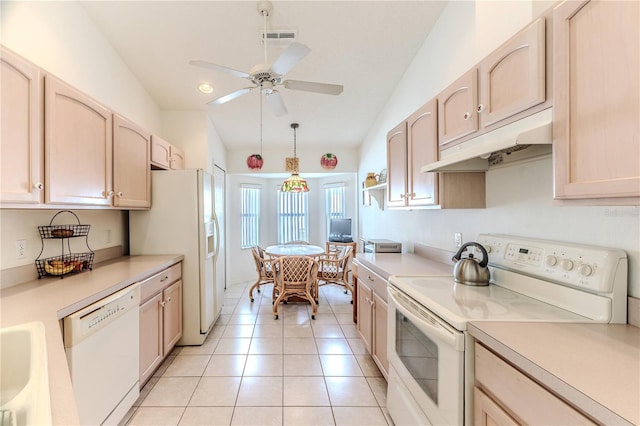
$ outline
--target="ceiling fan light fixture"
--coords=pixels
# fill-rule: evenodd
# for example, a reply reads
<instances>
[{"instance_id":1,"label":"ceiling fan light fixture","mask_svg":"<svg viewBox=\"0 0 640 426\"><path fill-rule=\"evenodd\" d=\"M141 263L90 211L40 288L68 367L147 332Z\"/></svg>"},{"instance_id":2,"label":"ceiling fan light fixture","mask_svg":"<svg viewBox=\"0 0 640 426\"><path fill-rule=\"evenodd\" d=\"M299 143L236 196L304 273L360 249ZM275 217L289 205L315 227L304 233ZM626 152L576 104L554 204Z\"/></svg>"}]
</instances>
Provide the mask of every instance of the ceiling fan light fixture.
<instances>
[{"instance_id":1,"label":"ceiling fan light fixture","mask_svg":"<svg viewBox=\"0 0 640 426\"><path fill-rule=\"evenodd\" d=\"M297 123L291 123L290 127L294 130L294 150L293 163L295 167L290 177L285 180L282 185L281 191L286 192L291 192L295 193L302 192L309 192L309 188L307 182L299 176L298 171L297 165L296 148L296 130L300 125Z\"/></svg>"},{"instance_id":2,"label":"ceiling fan light fixture","mask_svg":"<svg viewBox=\"0 0 640 426\"><path fill-rule=\"evenodd\" d=\"M210 83L204 82L199 84L198 85L198 89L201 93L205 94L209 94L213 93L214 89L212 85Z\"/></svg>"}]
</instances>

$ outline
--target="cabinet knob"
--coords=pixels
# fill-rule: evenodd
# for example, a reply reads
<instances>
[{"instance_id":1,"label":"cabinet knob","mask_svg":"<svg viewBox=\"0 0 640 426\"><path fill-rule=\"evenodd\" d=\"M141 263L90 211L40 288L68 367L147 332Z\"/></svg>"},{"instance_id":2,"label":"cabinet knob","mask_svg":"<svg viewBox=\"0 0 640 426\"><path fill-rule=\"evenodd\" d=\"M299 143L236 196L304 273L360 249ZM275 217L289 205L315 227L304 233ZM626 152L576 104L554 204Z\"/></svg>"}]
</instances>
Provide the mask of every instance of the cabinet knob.
<instances>
[{"instance_id":1,"label":"cabinet knob","mask_svg":"<svg viewBox=\"0 0 640 426\"><path fill-rule=\"evenodd\" d=\"M166 275L162 277L160 281L161 282L163 282L167 280L168 279L168 275Z\"/></svg>"},{"instance_id":2,"label":"cabinet knob","mask_svg":"<svg viewBox=\"0 0 640 426\"><path fill-rule=\"evenodd\" d=\"M123 197L123 193L124 192L120 191L117 193L118 197Z\"/></svg>"},{"instance_id":3,"label":"cabinet knob","mask_svg":"<svg viewBox=\"0 0 640 426\"><path fill-rule=\"evenodd\" d=\"M366 278L368 278L368 280L373 282L374 280L370 275Z\"/></svg>"},{"instance_id":4,"label":"cabinet knob","mask_svg":"<svg viewBox=\"0 0 640 426\"><path fill-rule=\"evenodd\" d=\"M168 297L167 302L171 302L171 297Z\"/></svg>"},{"instance_id":5,"label":"cabinet knob","mask_svg":"<svg viewBox=\"0 0 640 426\"><path fill-rule=\"evenodd\" d=\"M108 191L107 196L108 198L112 198L114 195L114 191Z\"/></svg>"},{"instance_id":6,"label":"cabinet knob","mask_svg":"<svg viewBox=\"0 0 640 426\"><path fill-rule=\"evenodd\" d=\"M484 111L485 107L483 104L479 104L477 108L477 112L479 113L483 111Z\"/></svg>"},{"instance_id":7,"label":"cabinet knob","mask_svg":"<svg viewBox=\"0 0 640 426\"><path fill-rule=\"evenodd\" d=\"M463 120L468 120L471 116L472 115L468 112L466 112L463 117L465 119Z\"/></svg>"},{"instance_id":8,"label":"cabinet knob","mask_svg":"<svg viewBox=\"0 0 640 426\"><path fill-rule=\"evenodd\" d=\"M38 182L34 184L34 188L38 190L43 190L44 188L44 184L42 182Z\"/></svg>"},{"instance_id":9,"label":"cabinet knob","mask_svg":"<svg viewBox=\"0 0 640 426\"><path fill-rule=\"evenodd\" d=\"M161 301L160 304L163 308L166 304L166 301Z\"/></svg>"}]
</instances>

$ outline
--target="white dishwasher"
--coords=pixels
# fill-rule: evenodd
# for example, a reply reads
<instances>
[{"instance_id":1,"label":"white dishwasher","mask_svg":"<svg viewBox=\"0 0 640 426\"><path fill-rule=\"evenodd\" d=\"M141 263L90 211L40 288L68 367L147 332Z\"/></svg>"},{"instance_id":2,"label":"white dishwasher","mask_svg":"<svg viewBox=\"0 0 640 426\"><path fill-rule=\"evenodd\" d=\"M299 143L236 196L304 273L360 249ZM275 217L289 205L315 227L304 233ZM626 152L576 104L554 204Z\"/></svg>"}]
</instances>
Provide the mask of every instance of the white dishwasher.
<instances>
[{"instance_id":1,"label":"white dishwasher","mask_svg":"<svg viewBox=\"0 0 640 426\"><path fill-rule=\"evenodd\" d=\"M64 343L80 422L84 425L118 424L139 396L139 309L140 291L139 284L134 284L64 318Z\"/></svg>"}]
</instances>

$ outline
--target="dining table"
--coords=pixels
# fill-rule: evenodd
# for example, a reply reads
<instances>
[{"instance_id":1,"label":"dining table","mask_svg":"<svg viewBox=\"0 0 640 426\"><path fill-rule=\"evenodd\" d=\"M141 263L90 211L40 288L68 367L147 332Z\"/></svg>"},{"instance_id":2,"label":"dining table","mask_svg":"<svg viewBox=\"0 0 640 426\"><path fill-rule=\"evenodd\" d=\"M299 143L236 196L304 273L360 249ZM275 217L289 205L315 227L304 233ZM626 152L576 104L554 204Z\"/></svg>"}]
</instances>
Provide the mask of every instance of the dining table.
<instances>
[{"instance_id":1,"label":"dining table","mask_svg":"<svg viewBox=\"0 0 640 426\"><path fill-rule=\"evenodd\" d=\"M306 244L282 244L278 245L274 245L266 247L265 252L267 254L274 257L285 256L300 255L313 257L317 257L325 253L325 249L319 246Z\"/></svg>"}]
</instances>

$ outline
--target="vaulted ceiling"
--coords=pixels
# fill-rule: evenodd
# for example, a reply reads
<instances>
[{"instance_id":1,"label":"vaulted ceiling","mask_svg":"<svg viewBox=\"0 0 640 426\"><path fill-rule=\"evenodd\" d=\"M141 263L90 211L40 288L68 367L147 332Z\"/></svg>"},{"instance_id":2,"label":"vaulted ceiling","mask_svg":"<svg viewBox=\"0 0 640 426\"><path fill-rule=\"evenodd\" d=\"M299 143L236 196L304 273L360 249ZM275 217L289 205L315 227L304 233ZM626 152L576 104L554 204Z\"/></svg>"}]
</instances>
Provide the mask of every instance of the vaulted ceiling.
<instances>
[{"instance_id":1,"label":"vaulted ceiling","mask_svg":"<svg viewBox=\"0 0 640 426\"><path fill-rule=\"evenodd\" d=\"M290 123L299 122L298 143L302 148L307 144L357 147L362 141L444 8L445 1L273 1L271 13L267 20L268 30L294 30L298 40L312 51L285 75L287 79L338 84L345 86L342 94L335 96L293 90L277 86L289 113L278 118L263 99L263 139L265 147L291 143ZM162 110L206 110L228 149L256 146L260 139L260 92L256 90L223 104L208 106L207 102L239 89L251 86L250 81L221 72L189 65L189 60L203 60L248 73L254 65L263 63L265 54L261 39L264 22L257 1L91 1L82 3L89 15ZM284 51L286 47L267 42L267 59L270 64ZM209 95L201 94L196 87L202 82L209 82L215 90Z\"/></svg>"}]
</instances>

